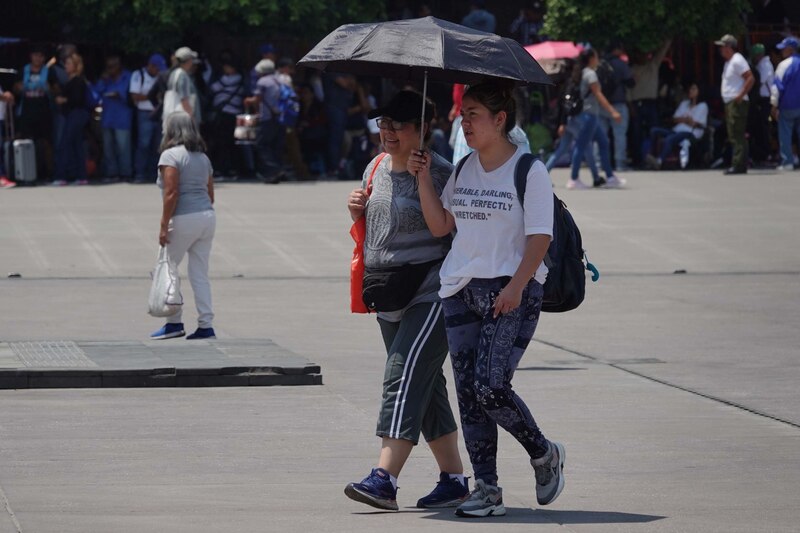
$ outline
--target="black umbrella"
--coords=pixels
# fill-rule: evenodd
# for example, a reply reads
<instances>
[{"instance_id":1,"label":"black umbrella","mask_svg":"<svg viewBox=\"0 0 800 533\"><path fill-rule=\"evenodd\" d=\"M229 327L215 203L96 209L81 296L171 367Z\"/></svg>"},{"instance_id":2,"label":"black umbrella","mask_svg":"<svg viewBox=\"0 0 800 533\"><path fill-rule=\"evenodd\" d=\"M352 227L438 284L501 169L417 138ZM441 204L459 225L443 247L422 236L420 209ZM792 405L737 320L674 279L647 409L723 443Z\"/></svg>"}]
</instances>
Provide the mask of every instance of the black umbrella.
<instances>
[{"instance_id":1,"label":"black umbrella","mask_svg":"<svg viewBox=\"0 0 800 533\"><path fill-rule=\"evenodd\" d=\"M325 71L408 80L423 80L423 105L422 116L424 121L424 96L426 96L428 80L473 85L487 80L501 78L521 84L551 84L550 78L528 52L514 40L483 32L432 17L376 23L343 25L329 34L298 62L299 66L313 67Z\"/></svg>"}]
</instances>

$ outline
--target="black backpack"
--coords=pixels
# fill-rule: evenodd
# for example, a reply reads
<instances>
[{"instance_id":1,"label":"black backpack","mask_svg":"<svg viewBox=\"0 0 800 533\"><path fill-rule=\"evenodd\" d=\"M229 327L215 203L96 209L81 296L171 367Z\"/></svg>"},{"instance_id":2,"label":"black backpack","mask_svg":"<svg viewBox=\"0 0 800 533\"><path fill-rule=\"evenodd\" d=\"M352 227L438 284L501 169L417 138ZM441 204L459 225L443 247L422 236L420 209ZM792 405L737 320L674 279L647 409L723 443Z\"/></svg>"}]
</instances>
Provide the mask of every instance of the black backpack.
<instances>
[{"instance_id":1,"label":"black backpack","mask_svg":"<svg viewBox=\"0 0 800 533\"><path fill-rule=\"evenodd\" d=\"M602 93L608 98L612 96L618 86L618 82L614 68L609 61L604 59L599 62L596 72L601 88Z\"/></svg>"},{"instance_id":2,"label":"black backpack","mask_svg":"<svg viewBox=\"0 0 800 533\"><path fill-rule=\"evenodd\" d=\"M566 115L569 117L577 116L583 111L583 98L580 91L580 83L570 83L565 91L562 102L562 107Z\"/></svg>"},{"instance_id":3,"label":"black backpack","mask_svg":"<svg viewBox=\"0 0 800 533\"><path fill-rule=\"evenodd\" d=\"M597 281L600 272L586 259L585 252L582 247L582 238L579 230L565 203L553 193L554 209L553 238L543 261L549 270L545 284L542 311L547 312L565 312L577 308L585 298L586 269L593 273L592 280ZM515 170L514 182L520 205L524 206L524 197L527 184L527 174L537 158L531 154L523 154L518 161ZM472 154L468 154L457 163L454 179L456 179L467 159Z\"/></svg>"},{"instance_id":4,"label":"black backpack","mask_svg":"<svg viewBox=\"0 0 800 533\"><path fill-rule=\"evenodd\" d=\"M751 69L750 70L754 80L753 84L748 94L751 102L756 101L760 98L761 80L761 76L757 64L750 64Z\"/></svg>"}]
</instances>

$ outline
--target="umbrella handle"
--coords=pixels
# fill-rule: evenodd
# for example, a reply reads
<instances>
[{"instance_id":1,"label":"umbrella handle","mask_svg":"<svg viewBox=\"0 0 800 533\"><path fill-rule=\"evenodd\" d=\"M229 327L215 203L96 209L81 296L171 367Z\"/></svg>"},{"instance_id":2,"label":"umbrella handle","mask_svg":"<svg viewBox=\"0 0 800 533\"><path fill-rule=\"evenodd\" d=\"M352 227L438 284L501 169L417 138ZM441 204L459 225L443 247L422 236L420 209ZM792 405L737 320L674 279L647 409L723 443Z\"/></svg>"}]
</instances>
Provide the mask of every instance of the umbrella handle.
<instances>
[{"instance_id":1,"label":"umbrella handle","mask_svg":"<svg viewBox=\"0 0 800 533\"><path fill-rule=\"evenodd\" d=\"M424 142L424 132L426 100L428 80L428 73L427 68L424 72L423 93L421 118L420 127L420 133L419 150L422 151Z\"/></svg>"}]
</instances>

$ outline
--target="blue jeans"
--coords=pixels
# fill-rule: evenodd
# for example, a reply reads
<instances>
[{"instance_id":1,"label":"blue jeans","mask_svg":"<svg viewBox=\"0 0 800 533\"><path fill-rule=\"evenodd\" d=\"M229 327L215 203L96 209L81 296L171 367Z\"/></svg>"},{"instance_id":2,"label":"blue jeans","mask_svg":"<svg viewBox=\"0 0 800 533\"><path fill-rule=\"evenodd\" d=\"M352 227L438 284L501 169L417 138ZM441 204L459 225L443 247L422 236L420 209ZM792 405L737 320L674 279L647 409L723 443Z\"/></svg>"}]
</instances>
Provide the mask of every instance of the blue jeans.
<instances>
[{"instance_id":1,"label":"blue jeans","mask_svg":"<svg viewBox=\"0 0 800 533\"><path fill-rule=\"evenodd\" d=\"M598 119L598 126L595 130L593 141L597 143L600 160L603 170L609 177L613 175L613 168L611 164L610 153L610 145L606 130L602 125L602 119ZM596 171L592 173L594 181L598 181L599 177ZM588 154L593 151L591 146L587 150Z\"/></svg>"},{"instance_id":2,"label":"blue jeans","mask_svg":"<svg viewBox=\"0 0 800 533\"><path fill-rule=\"evenodd\" d=\"M622 119L620 123L614 122L612 118L603 110L600 115L600 128L606 133L610 127L612 131L614 145L614 162L616 170L627 166L627 133L630 119L628 106L625 102L612 104L616 111L620 113Z\"/></svg>"},{"instance_id":3,"label":"blue jeans","mask_svg":"<svg viewBox=\"0 0 800 533\"><path fill-rule=\"evenodd\" d=\"M781 158L781 165L788 166L793 166L794 162L794 158L792 150L792 135L795 130L800 140L800 109L783 109L779 111L778 122L778 129Z\"/></svg>"},{"instance_id":4,"label":"blue jeans","mask_svg":"<svg viewBox=\"0 0 800 533\"><path fill-rule=\"evenodd\" d=\"M658 124L658 112L656 99L645 99L632 102L636 112L636 117L633 126L633 132L632 139L633 151L632 155L635 164L640 164L644 159L647 152L645 141L649 139L650 130Z\"/></svg>"},{"instance_id":5,"label":"blue jeans","mask_svg":"<svg viewBox=\"0 0 800 533\"><path fill-rule=\"evenodd\" d=\"M53 113L53 148L57 151L60 144L65 131L66 123L66 115L57 111Z\"/></svg>"},{"instance_id":6,"label":"blue jeans","mask_svg":"<svg viewBox=\"0 0 800 533\"><path fill-rule=\"evenodd\" d=\"M651 144L655 147L656 141L659 137L664 137L664 142L659 157L660 160L665 160L672 152L677 144L678 146L682 141L687 139L693 142L697 141L692 132L676 132L670 129L659 127L655 127L651 129Z\"/></svg>"},{"instance_id":7,"label":"blue jeans","mask_svg":"<svg viewBox=\"0 0 800 533\"><path fill-rule=\"evenodd\" d=\"M533 459L547 454L548 443L523 400L512 390L511 379L536 329L542 304L543 286L532 279L523 291L521 305L514 310L497 318L493 318L493 301L510 279L509 277L490 279L472 279L467 286L456 294L443 300L446 329L464 438L476 478L493 485L497 485L496 459L497 455L498 425L511 434Z\"/></svg>"},{"instance_id":8,"label":"blue jeans","mask_svg":"<svg viewBox=\"0 0 800 533\"><path fill-rule=\"evenodd\" d=\"M573 150L572 157L571 180L578 180L581 161L584 159L586 152L591 150L591 143L595 138L595 134L598 124L598 117L595 113L583 112L575 118L577 119L580 127L575 146ZM592 172L594 177L596 173L596 168Z\"/></svg>"},{"instance_id":9,"label":"blue jeans","mask_svg":"<svg viewBox=\"0 0 800 533\"><path fill-rule=\"evenodd\" d=\"M152 117L151 111L137 110L137 125L138 129L136 146L135 161L135 179L140 180L155 181L157 174L157 166L159 154L159 147L161 140L161 121Z\"/></svg>"},{"instance_id":10,"label":"blue jeans","mask_svg":"<svg viewBox=\"0 0 800 533\"><path fill-rule=\"evenodd\" d=\"M62 116L63 120L59 144L56 149L54 180L65 180L68 176L80 180L87 180L85 140L85 128L89 118L89 112L84 109L73 109L67 114Z\"/></svg>"},{"instance_id":11,"label":"blue jeans","mask_svg":"<svg viewBox=\"0 0 800 533\"><path fill-rule=\"evenodd\" d=\"M570 123L573 119L569 119L567 126L564 131L553 154L547 159L546 166L549 173L563 155L571 149L573 142L577 136L576 128L572 127ZM593 176L598 174L593 152L591 149L584 152L584 159L591 171Z\"/></svg>"},{"instance_id":12,"label":"blue jeans","mask_svg":"<svg viewBox=\"0 0 800 533\"><path fill-rule=\"evenodd\" d=\"M129 179L132 175L132 164L131 130L107 128L103 128L103 151L106 176L110 177L121 176Z\"/></svg>"}]
</instances>

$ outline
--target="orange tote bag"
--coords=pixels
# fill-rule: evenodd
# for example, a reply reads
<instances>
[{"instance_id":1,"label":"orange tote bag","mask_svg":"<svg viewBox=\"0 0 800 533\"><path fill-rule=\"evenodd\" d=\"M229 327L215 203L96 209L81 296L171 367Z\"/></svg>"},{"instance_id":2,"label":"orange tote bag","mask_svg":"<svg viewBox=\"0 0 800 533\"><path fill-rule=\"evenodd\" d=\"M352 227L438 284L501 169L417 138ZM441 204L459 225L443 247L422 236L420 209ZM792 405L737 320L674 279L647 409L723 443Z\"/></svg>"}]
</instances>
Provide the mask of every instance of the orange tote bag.
<instances>
[{"instance_id":1,"label":"orange tote bag","mask_svg":"<svg viewBox=\"0 0 800 533\"><path fill-rule=\"evenodd\" d=\"M350 281L351 297L351 313L368 313L369 311L363 301L362 294L364 270L364 246L366 235L366 217L363 215L351 225L350 234L355 243L351 263ZM368 179L366 189L369 196L372 191L372 181L377 170L382 161L387 154L383 153L378 156L377 161Z\"/></svg>"}]
</instances>

